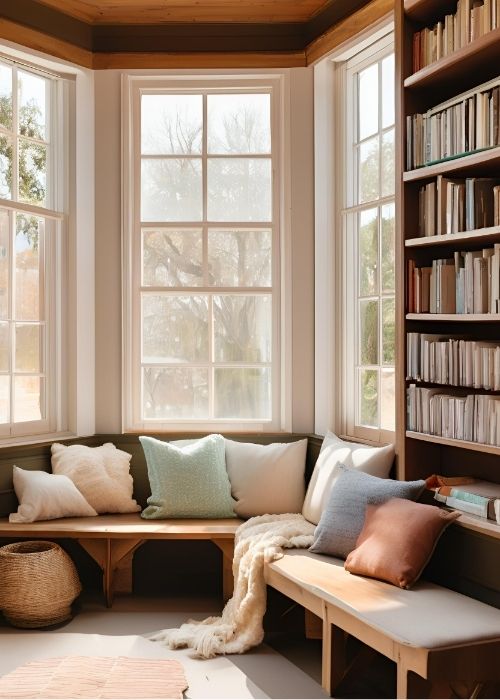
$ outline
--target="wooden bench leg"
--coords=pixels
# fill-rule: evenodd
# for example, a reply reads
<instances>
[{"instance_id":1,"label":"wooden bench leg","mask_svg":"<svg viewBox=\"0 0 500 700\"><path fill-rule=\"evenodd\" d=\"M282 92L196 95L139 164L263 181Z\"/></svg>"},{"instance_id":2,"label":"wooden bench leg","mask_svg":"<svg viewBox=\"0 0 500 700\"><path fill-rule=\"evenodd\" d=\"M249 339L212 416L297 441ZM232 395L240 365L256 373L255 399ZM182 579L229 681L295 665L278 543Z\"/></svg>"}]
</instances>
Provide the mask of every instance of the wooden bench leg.
<instances>
[{"instance_id":1,"label":"wooden bench leg","mask_svg":"<svg viewBox=\"0 0 500 700\"><path fill-rule=\"evenodd\" d=\"M398 700L409 698L424 698L429 697L429 692L430 684L425 679L414 673L409 671L405 664L400 661L397 664L397 692L396 696Z\"/></svg>"},{"instance_id":2,"label":"wooden bench leg","mask_svg":"<svg viewBox=\"0 0 500 700\"><path fill-rule=\"evenodd\" d=\"M115 574L120 564L129 557L130 565L132 561L131 557L133 553L144 541L135 539L79 539L78 542L96 562L102 570L103 574L103 588L107 606L111 607L115 590Z\"/></svg>"},{"instance_id":3,"label":"wooden bench leg","mask_svg":"<svg viewBox=\"0 0 500 700\"><path fill-rule=\"evenodd\" d=\"M331 623L326 605L324 605L323 612L323 631L322 654L322 687L331 697L345 675L347 667L346 650L345 646L346 638L345 631Z\"/></svg>"},{"instance_id":4,"label":"wooden bench leg","mask_svg":"<svg viewBox=\"0 0 500 700\"><path fill-rule=\"evenodd\" d=\"M226 602L232 597L234 588L234 581L232 565L233 564L234 548L234 540L226 539L214 539L210 540L222 551L222 572L223 594L223 601Z\"/></svg>"}]
</instances>

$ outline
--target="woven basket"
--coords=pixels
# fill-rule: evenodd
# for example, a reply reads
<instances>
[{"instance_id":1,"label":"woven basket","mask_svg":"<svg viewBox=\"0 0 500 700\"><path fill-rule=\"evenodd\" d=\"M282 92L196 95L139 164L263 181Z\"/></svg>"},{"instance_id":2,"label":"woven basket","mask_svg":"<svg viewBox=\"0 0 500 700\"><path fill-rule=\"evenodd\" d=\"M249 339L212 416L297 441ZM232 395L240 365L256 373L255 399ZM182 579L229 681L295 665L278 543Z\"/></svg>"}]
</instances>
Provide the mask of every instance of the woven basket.
<instances>
[{"instance_id":1,"label":"woven basket","mask_svg":"<svg viewBox=\"0 0 500 700\"><path fill-rule=\"evenodd\" d=\"M8 621L16 627L35 628L48 626L60 623L71 617L71 604L81 591L81 585L74 565L71 559L58 544L48 541L25 541L7 545L0 548L0 609Z\"/></svg>"}]
</instances>

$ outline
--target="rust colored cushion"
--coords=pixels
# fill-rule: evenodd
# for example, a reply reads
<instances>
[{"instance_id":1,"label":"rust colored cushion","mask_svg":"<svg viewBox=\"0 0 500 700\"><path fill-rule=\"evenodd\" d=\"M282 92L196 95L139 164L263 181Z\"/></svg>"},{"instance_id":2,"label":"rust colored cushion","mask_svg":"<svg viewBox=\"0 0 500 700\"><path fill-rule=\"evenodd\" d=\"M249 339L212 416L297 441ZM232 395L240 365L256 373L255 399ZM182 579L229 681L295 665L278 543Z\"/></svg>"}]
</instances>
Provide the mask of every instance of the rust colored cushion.
<instances>
[{"instance_id":1,"label":"rust colored cushion","mask_svg":"<svg viewBox=\"0 0 500 700\"><path fill-rule=\"evenodd\" d=\"M402 588L409 588L417 581L430 558L438 540L444 529L460 515L458 512L449 512L437 507L414 502L406 499L393 498L380 505L368 504L366 508L365 523L356 543L356 547L347 557L345 567L349 572L386 581Z\"/></svg>"}]
</instances>

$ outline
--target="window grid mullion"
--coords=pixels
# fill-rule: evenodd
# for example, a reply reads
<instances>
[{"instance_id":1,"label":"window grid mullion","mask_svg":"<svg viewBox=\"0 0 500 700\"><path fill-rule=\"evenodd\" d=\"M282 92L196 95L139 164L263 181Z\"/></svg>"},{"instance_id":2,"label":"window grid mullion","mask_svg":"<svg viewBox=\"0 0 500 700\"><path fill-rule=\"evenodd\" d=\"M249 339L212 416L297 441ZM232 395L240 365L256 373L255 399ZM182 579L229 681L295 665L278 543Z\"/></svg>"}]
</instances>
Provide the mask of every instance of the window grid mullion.
<instances>
[{"instance_id":1,"label":"window grid mullion","mask_svg":"<svg viewBox=\"0 0 500 700\"><path fill-rule=\"evenodd\" d=\"M18 69L15 67L12 68L12 127L13 131L12 142L12 182L11 189L12 199L15 201L19 200L19 126L18 103Z\"/></svg>"}]
</instances>

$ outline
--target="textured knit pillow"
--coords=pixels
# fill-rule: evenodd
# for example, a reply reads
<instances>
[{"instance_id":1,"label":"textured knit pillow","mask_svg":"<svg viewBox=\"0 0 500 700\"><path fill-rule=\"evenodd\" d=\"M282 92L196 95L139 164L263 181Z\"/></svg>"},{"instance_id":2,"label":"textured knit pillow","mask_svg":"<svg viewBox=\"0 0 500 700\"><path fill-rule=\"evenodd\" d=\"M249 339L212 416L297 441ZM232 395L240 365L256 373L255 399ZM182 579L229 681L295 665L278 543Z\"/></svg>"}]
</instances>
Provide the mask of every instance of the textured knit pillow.
<instances>
[{"instance_id":1,"label":"textured knit pillow","mask_svg":"<svg viewBox=\"0 0 500 700\"><path fill-rule=\"evenodd\" d=\"M84 445L75 445L65 446L54 442L51 448L52 456L52 470L54 474L63 474L70 478L88 502L98 513L122 513L137 512L140 508L136 501L132 499L133 481L129 472L131 455L127 452L118 449L111 443L107 443L101 446L92 448Z\"/></svg>"},{"instance_id":2,"label":"textured knit pillow","mask_svg":"<svg viewBox=\"0 0 500 700\"><path fill-rule=\"evenodd\" d=\"M393 498L380 505L367 504L365 522L356 544L356 548L349 554L344 566L349 572L383 580L403 588L409 588L417 581L429 560L441 535L447 526L459 516L459 512L449 512L437 507L397 498Z\"/></svg>"},{"instance_id":3,"label":"textured knit pillow","mask_svg":"<svg viewBox=\"0 0 500 700\"><path fill-rule=\"evenodd\" d=\"M34 471L26 470L13 466L13 477L14 489L19 502L18 512L10 514L9 521L15 523L29 523L41 520L49 520L66 517L97 516L96 512L88 503L70 479L66 476L50 474L44 471Z\"/></svg>"},{"instance_id":4,"label":"textured knit pillow","mask_svg":"<svg viewBox=\"0 0 500 700\"><path fill-rule=\"evenodd\" d=\"M339 463L380 478L388 478L394 457L394 446L390 444L382 447L375 447L357 443L344 441L333 433L328 432L324 439L306 494L302 511L303 516L312 523L318 524L329 497L336 475L335 468Z\"/></svg>"},{"instance_id":5,"label":"textured knit pillow","mask_svg":"<svg viewBox=\"0 0 500 700\"><path fill-rule=\"evenodd\" d=\"M354 469L350 469L343 465L337 465L334 476L335 482L315 533L310 551L344 558L355 548L357 539L363 527L366 507L367 503L381 504L393 497L416 500L425 488L425 480L409 482L378 478Z\"/></svg>"},{"instance_id":6,"label":"textured knit pillow","mask_svg":"<svg viewBox=\"0 0 500 700\"><path fill-rule=\"evenodd\" d=\"M142 517L148 519L177 518L229 518L235 516L230 484L225 465L225 447L224 438L220 435L210 435L184 447L180 447L149 437L140 436L146 459L152 495L148 499L148 505L142 513Z\"/></svg>"},{"instance_id":7,"label":"textured knit pillow","mask_svg":"<svg viewBox=\"0 0 500 700\"><path fill-rule=\"evenodd\" d=\"M238 516L246 518L266 514L300 513L303 505L305 490L304 472L307 447L307 439L289 443L276 443L265 445L235 441L226 439L226 466L231 486L232 495L236 500L235 511Z\"/></svg>"}]
</instances>

